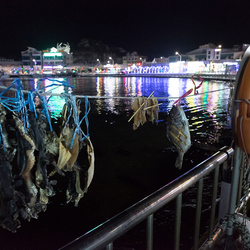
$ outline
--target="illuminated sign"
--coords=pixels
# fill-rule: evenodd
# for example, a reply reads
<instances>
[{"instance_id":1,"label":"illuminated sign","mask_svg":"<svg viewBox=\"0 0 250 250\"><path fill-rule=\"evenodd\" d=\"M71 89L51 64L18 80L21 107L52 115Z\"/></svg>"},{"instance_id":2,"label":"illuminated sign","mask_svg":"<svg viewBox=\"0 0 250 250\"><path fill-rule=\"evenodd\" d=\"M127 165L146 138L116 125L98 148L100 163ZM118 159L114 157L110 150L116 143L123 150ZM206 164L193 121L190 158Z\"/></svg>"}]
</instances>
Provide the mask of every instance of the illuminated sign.
<instances>
[{"instance_id":1,"label":"illuminated sign","mask_svg":"<svg viewBox=\"0 0 250 250\"><path fill-rule=\"evenodd\" d=\"M62 53L58 52L57 53L51 52L46 52L48 53L44 53L45 58L47 56L62 56Z\"/></svg>"},{"instance_id":2,"label":"illuminated sign","mask_svg":"<svg viewBox=\"0 0 250 250\"><path fill-rule=\"evenodd\" d=\"M57 52L58 51L57 48L53 47L49 50L52 52Z\"/></svg>"}]
</instances>

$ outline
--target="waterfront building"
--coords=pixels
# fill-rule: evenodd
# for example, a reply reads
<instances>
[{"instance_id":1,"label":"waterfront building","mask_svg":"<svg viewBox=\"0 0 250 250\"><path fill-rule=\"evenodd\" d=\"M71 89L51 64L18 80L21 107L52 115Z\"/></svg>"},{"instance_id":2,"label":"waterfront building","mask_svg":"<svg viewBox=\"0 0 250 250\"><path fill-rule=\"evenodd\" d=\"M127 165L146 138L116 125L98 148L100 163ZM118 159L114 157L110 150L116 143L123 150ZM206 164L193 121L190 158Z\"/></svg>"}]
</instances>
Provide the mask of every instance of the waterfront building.
<instances>
[{"instance_id":1,"label":"waterfront building","mask_svg":"<svg viewBox=\"0 0 250 250\"><path fill-rule=\"evenodd\" d=\"M209 43L210 44L200 45L198 49L185 53L188 57L192 58L193 61L209 61L207 62L214 61L221 61L219 62L227 61L240 60L248 47L250 46L249 44L236 45L231 48L224 48L220 45L217 46L213 44Z\"/></svg>"},{"instance_id":2,"label":"waterfront building","mask_svg":"<svg viewBox=\"0 0 250 250\"><path fill-rule=\"evenodd\" d=\"M176 51L174 56L156 58L151 62L146 61L147 57L138 55L137 52L129 53L123 57L123 64L119 64L115 63L113 57L107 55L107 65L105 61L102 64L98 58L96 63L88 64L73 64L73 53L71 53L69 44L64 44L60 43L55 47L40 51L29 46L27 50L21 52L22 56L22 63L9 59L0 58L0 71L5 72L8 74L39 74L46 73L50 74L61 73L89 73L93 72L100 73L111 73L113 74L126 72L129 73L152 74L174 74L199 73L226 74L236 74L241 59L245 51L249 46L249 44L236 45L229 49L209 43L204 45L200 45L198 49L182 54ZM5 65L5 69L3 69L3 65Z\"/></svg>"},{"instance_id":3,"label":"waterfront building","mask_svg":"<svg viewBox=\"0 0 250 250\"><path fill-rule=\"evenodd\" d=\"M57 48L53 47L49 49L40 51L34 48L30 47L29 46L27 50L21 52L22 56L23 73L41 73L43 69L46 73L47 72L49 68L49 71L60 70L73 62L73 53L70 53L70 48L69 44L65 44L59 43L61 44L57 44Z\"/></svg>"},{"instance_id":4,"label":"waterfront building","mask_svg":"<svg viewBox=\"0 0 250 250\"><path fill-rule=\"evenodd\" d=\"M66 44L65 44L59 43L61 44L57 44L57 48L53 47L49 49L45 50L43 50L43 67L44 73L60 73L63 69L64 68L73 63L73 54L74 53L70 52L70 47L68 43Z\"/></svg>"},{"instance_id":5,"label":"waterfront building","mask_svg":"<svg viewBox=\"0 0 250 250\"><path fill-rule=\"evenodd\" d=\"M177 55L169 56L168 59L169 63L175 63L181 61L192 61L193 59L185 54L181 54Z\"/></svg>"},{"instance_id":6,"label":"waterfront building","mask_svg":"<svg viewBox=\"0 0 250 250\"><path fill-rule=\"evenodd\" d=\"M234 48L224 48L220 45L217 46L211 43L209 43L204 45L200 45L199 48L188 52L184 54L179 54L177 51L175 55L168 57L169 61L169 63L172 63L180 61L186 61L184 62L193 61L202 61L206 63L215 62L213 63L233 62L231 61L241 60L241 59L244 54L246 50L250 45L248 44L236 45L232 47Z\"/></svg>"},{"instance_id":7,"label":"waterfront building","mask_svg":"<svg viewBox=\"0 0 250 250\"><path fill-rule=\"evenodd\" d=\"M16 61L13 59L0 58L0 75L3 74L12 74L14 72L21 72L22 68L22 62L20 61Z\"/></svg>"},{"instance_id":8,"label":"waterfront building","mask_svg":"<svg viewBox=\"0 0 250 250\"><path fill-rule=\"evenodd\" d=\"M165 64L169 63L169 58L163 57L159 57L161 58L154 58L152 62L152 64L163 65L167 65Z\"/></svg>"},{"instance_id":9,"label":"waterfront building","mask_svg":"<svg viewBox=\"0 0 250 250\"><path fill-rule=\"evenodd\" d=\"M38 66L41 67L42 63L42 51L40 51L34 48L30 47L28 47L28 49L24 51L21 52L22 58L22 62L23 66L30 66L28 67L33 68L34 66Z\"/></svg>"},{"instance_id":10,"label":"waterfront building","mask_svg":"<svg viewBox=\"0 0 250 250\"><path fill-rule=\"evenodd\" d=\"M129 66L134 65L134 64L138 66L140 66L144 63L142 62L146 62L147 58L146 56L142 56L137 54L137 52L133 52L131 53L127 53L125 57L124 55L122 59L123 63L121 64L127 64Z\"/></svg>"}]
</instances>

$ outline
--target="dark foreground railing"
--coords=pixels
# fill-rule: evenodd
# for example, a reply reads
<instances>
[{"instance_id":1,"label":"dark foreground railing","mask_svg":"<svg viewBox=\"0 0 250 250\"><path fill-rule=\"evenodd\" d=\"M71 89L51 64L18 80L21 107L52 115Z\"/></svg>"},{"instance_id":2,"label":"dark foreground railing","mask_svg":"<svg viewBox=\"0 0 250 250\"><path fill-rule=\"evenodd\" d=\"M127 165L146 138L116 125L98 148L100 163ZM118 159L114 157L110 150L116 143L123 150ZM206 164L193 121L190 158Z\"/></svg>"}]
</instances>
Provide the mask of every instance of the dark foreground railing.
<instances>
[{"instance_id":1,"label":"dark foreground railing","mask_svg":"<svg viewBox=\"0 0 250 250\"><path fill-rule=\"evenodd\" d=\"M229 147L224 147L212 156L195 167L178 178L150 195L94 229L90 231L60 249L62 250L73 249L95 250L104 248L111 249L113 248L113 241L120 237L143 220L147 219L147 249L153 249L153 214L169 202L176 198L175 234L175 249L179 249L180 241L182 194L183 192L197 182L198 184L195 220L194 237L194 250L198 249L199 241L200 224L203 181L204 177L214 170L213 192L211 204L210 224L209 229L209 235L212 235L214 226L216 201L218 182L219 170L219 166L227 161L233 154L234 150Z\"/></svg>"}]
</instances>

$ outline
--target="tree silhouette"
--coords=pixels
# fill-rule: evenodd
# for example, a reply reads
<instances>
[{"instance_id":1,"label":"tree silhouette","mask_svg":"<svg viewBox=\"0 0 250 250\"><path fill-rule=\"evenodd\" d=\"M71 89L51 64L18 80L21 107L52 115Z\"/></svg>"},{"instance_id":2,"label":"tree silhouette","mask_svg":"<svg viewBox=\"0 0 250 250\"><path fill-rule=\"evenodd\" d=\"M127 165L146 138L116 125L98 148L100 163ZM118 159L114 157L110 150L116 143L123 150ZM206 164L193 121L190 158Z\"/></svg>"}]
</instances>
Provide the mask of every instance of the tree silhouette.
<instances>
[{"instance_id":1,"label":"tree silhouette","mask_svg":"<svg viewBox=\"0 0 250 250\"><path fill-rule=\"evenodd\" d=\"M105 64L106 64L109 59L111 56L115 63L122 63L122 57L126 52L127 51L120 47L110 47L102 42L102 41L98 40L83 38L78 44L76 49L73 51L74 63L80 63L93 65L97 64L97 59L99 59L100 63Z\"/></svg>"}]
</instances>

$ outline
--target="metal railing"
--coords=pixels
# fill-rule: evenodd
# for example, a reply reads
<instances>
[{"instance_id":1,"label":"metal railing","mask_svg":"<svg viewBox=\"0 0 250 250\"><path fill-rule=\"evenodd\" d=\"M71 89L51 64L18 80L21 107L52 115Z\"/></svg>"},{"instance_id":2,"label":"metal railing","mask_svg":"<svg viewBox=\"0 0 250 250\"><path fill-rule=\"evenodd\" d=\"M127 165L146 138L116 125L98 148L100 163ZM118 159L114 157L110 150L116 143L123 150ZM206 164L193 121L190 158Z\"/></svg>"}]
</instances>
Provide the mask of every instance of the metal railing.
<instances>
[{"instance_id":1,"label":"metal railing","mask_svg":"<svg viewBox=\"0 0 250 250\"><path fill-rule=\"evenodd\" d=\"M213 192L211 204L210 222L208 235L211 237L214 229L215 214L217 191L220 165L224 163L233 155L234 151L231 147L224 147L218 151L218 152L178 178L150 195L94 229L90 231L61 248L62 250L73 249L95 250L104 248L109 249L113 249L113 241L121 236L141 222L147 219L147 249L153 249L153 214L169 202L176 198L175 227L174 249L178 250L180 246L181 217L182 197L182 193L193 185L198 182L195 221L193 250L197 250L199 246L199 239L200 227L203 181L204 177L214 170Z\"/></svg>"}]
</instances>

